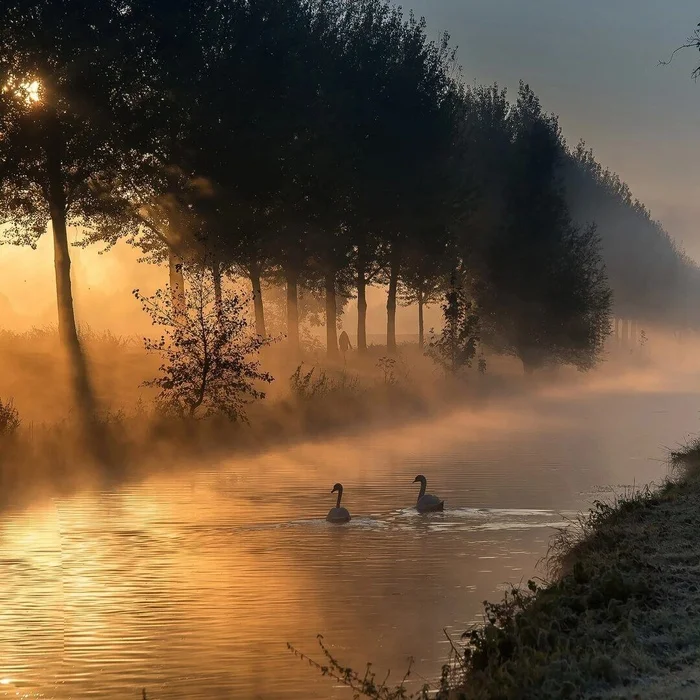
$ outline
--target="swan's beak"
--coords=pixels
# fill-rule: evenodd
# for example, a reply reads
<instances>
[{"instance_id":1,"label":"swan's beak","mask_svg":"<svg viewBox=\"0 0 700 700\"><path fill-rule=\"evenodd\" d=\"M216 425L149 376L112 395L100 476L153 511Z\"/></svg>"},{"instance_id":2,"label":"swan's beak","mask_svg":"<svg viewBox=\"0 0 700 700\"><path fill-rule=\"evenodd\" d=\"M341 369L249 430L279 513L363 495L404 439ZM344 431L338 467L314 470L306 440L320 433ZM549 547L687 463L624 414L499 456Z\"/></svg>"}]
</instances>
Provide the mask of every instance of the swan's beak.
<instances>
[{"instance_id":1,"label":"swan's beak","mask_svg":"<svg viewBox=\"0 0 700 700\"><path fill-rule=\"evenodd\" d=\"M419 480L416 478L415 478L412 483L417 483Z\"/></svg>"}]
</instances>

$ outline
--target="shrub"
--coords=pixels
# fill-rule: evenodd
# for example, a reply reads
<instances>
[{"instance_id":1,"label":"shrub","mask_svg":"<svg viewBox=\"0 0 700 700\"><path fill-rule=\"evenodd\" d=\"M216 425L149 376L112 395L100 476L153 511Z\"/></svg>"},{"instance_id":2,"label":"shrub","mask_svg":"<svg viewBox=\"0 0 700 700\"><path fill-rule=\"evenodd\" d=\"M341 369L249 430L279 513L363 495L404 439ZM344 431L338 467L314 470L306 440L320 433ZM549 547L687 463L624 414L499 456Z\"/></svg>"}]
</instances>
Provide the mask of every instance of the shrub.
<instances>
[{"instance_id":1,"label":"shrub","mask_svg":"<svg viewBox=\"0 0 700 700\"><path fill-rule=\"evenodd\" d=\"M10 438L14 436L19 428L21 423L20 417L12 399L6 401L0 400L0 438Z\"/></svg>"},{"instance_id":2,"label":"shrub","mask_svg":"<svg viewBox=\"0 0 700 700\"><path fill-rule=\"evenodd\" d=\"M222 415L232 420L246 420L244 406L252 400L264 398L265 393L258 388L258 384L272 382L272 376L261 371L257 356L261 348L268 344L268 340L250 332L246 315L246 299L225 290L221 300L217 300L212 279L204 270L196 270L190 277L185 309L175 308L169 291L159 290L152 297L144 297L135 289L134 295L151 318L153 325L163 327L164 333L158 340L145 338L145 349L159 354L163 360L159 377L144 383L160 389L157 399L162 409L184 417L194 418Z\"/></svg>"}]
</instances>

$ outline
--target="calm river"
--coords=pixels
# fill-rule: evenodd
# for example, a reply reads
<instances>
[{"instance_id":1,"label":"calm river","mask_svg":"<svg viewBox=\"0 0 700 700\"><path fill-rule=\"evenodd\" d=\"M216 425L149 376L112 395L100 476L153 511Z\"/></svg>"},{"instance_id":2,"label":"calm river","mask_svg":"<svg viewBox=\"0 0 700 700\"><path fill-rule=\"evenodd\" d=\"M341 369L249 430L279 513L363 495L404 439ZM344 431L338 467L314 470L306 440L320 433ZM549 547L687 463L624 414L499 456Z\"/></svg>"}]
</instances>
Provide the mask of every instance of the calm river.
<instances>
[{"instance_id":1,"label":"calm river","mask_svg":"<svg viewBox=\"0 0 700 700\"><path fill-rule=\"evenodd\" d=\"M553 529L610 487L645 483L666 476L665 447L673 447L698 428L699 394L685 385L670 389L609 386L602 382L587 390L541 392L536 398L493 401L478 411L462 410L442 419L384 432L285 449L259 457L202 466L185 475L155 478L139 485L59 499L1 518L0 532L0 697L140 698L144 686L150 699L349 698L352 694L320 676L286 650L287 641L318 658L316 635L320 632L342 662L361 669L367 661L399 678L413 655L419 677L435 678L448 653L443 627L456 638L480 616L483 599L498 597L503 585L532 578ZM428 476L428 490L446 500L445 513L419 517L412 509L418 487L410 482L418 472ZM323 518L335 501L329 490L337 480L345 484L344 504L355 518L345 527L327 525Z\"/></svg>"}]
</instances>

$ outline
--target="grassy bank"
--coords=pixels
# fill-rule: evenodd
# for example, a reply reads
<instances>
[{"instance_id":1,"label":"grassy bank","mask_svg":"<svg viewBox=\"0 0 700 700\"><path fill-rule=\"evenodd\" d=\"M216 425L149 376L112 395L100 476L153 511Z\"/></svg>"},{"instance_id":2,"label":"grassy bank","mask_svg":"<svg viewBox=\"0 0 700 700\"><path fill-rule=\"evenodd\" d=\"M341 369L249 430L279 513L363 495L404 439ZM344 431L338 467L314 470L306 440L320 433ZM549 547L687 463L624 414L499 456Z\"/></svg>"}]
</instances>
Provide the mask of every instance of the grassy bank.
<instances>
[{"instance_id":1,"label":"grassy bank","mask_svg":"<svg viewBox=\"0 0 700 700\"><path fill-rule=\"evenodd\" d=\"M510 700L576 698L697 698L700 694L700 442L673 456L677 475L658 488L631 493L611 504L598 503L576 526L555 538L549 558L553 581L542 586L530 581L526 590L513 590L499 603L487 604L485 625L466 634L466 651L453 654L450 679L440 697L451 700Z\"/></svg>"}]
</instances>

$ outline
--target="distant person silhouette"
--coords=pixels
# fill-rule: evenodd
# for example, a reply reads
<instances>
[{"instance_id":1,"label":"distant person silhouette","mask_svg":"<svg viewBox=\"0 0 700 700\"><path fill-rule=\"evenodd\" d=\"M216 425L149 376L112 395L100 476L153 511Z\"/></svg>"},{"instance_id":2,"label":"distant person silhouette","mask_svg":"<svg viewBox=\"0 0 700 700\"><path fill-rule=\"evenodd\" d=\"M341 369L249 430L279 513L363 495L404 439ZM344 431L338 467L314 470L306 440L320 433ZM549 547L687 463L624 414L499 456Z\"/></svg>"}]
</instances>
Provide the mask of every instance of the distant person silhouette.
<instances>
[{"instance_id":1,"label":"distant person silhouette","mask_svg":"<svg viewBox=\"0 0 700 700\"><path fill-rule=\"evenodd\" d=\"M347 333L344 330L339 337L339 347L343 357L344 363L346 363L346 354L348 350L352 349L352 347Z\"/></svg>"}]
</instances>

